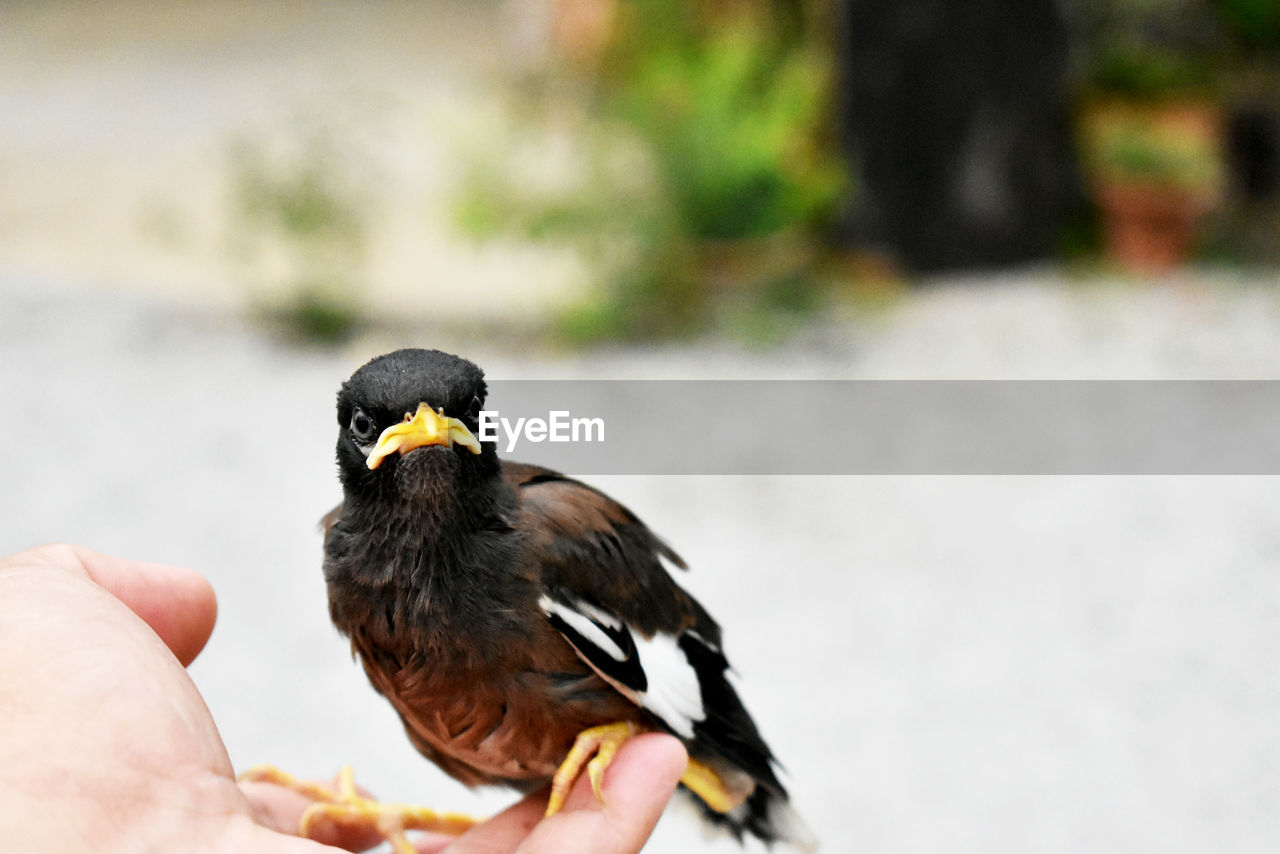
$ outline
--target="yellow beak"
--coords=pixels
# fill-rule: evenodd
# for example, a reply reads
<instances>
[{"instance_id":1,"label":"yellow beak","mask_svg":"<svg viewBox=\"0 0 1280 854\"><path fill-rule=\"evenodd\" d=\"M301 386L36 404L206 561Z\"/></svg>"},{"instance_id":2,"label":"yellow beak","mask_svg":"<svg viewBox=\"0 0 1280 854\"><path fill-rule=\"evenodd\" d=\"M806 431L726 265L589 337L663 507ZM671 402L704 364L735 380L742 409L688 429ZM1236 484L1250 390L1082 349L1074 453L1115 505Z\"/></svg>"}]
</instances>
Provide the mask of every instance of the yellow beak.
<instances>
[{"instance_id":1,"label":"yellow beak","mask_svg":"<svg viewBox=\"0 0 1280 854\"><path fill-rule=\"evenodd\" d=\"M481 454L480 444L467 427L459 420L434 411L425 403L420 403L415 414L405 414L404 422L385 428L367 459L368 469L376 469L386 457L396 452L403 454L420 447L434 445L449 447L456 443L476 454Z\"/></svg>"}]
</instances>

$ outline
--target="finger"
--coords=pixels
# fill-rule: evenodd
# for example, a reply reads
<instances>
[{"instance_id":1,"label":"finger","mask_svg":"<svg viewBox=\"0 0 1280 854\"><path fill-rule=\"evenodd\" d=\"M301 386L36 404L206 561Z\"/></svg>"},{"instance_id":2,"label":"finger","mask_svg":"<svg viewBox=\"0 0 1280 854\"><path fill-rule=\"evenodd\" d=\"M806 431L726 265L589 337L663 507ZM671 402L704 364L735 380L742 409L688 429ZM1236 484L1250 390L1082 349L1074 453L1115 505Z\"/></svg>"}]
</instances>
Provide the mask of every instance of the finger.
<instances>
[{"instance_id":1,"label":"finger","mask_svg":"<svg viewBox=\"0 0 1280 854\"><path fill-rule=\"evenodd\" d=\"M263 781L243 781L238 784L249 802L256 822L261 825L277 832L295 836L299 834L302 815L316 800L285 786ZM347 824L321 816L310 821L307 837L320 843L350 851L364 851L374 847L384 840L382 834L369 823ZM456 837L439 834L423 833L414 835L413 844L418 851L432 854L441 850L454 841ZM333 791L339 787L339 777L320 783ZM372 799L373 795L361 787L356 788L361 796Z\"/></svg>"},{"instance_id":2,"label":"finger","mask_svg":"<svg viewBox=\"0 0 1280 854\"><path fill-rule=\"evenodd\" d=\"M192 662L207 642L216 620L217 608L215 595L207 580L194 571L174 566L136 561L107 555L80 547L60 545L33 549L15 556L14 560L27 560L73 571L82 570L97 584L112 594L149 625L184 666Z\"/></svg>"},{"instance_id":3,"label":"finger","mask_svg":"<svg viewBox=\"0 0 1280 854\"><path fill-rule=\"evenodd\" d=\"M299 835L302 815L315 801L291 789L268 782L242 782L239 787L251 804L255 821L262 825L275 831L293 836ZM359 827L343 825L321 819L310 827L309 838L326 845L330 845L350 851L364 851L377 845L383 839L373 826L366 825Z\"/></svg>"},{"instance_id":4,"label":"finger","mask_svg":"<svg viewBox=\"0 0 1280 854\"><path fill-rule=\"evenodd\" d=\"M248 817L243 820L234 820L223 827L221 836L203 838L201 850L220 851L251 852L259 854L337 854L338 849L296 835L296 828L294 833L282 833L260 824Z\"/></svg>"},{"instance_id":5,"label":"finger","mask_svg":"<svg viewBox=\"0 0 1280 854\"><path fill-rule=\"evenodd\" d=\"M459 843L459 837L450 836L442 834L417 832L410 835L410 841L417 854L454 854L461 849L456 847ZM514 843L503 850L509 851L513 850ZM471 848L464 850L474 851L478 849Z\"/></svg>"},{"instance_id":6,"label":"finger","mask_svg":"<svg viewBox=\"0 0 1280 854\"><path fill-rule=\"evenodd\" d=\"M687 766L687 754L682 744L674 737L658 734L647 734L630 740L624 745L606 771L603 788L603 802L595 796L585 775L573 788L562 812L541 823L517 850L523 854L635 854L640 851L655 827Z\"/></svg>"},{"instance_id":7,"label":"finger","mask_svg":"<svg viewBox=\"0 0 1280 854\"><path fill-rule=\"evenodd\" d=\"M241 782L240 788L250 803L254 820L262 826L274 831L292 836L299 835L302 815L315 801L291 789L268 782ZM308 837L316 842L348 851L365 851L378 845L384 838L378 830L367 822L354 825L319 817L311 821L308 830ZM416 834L413 843L419 854L435 854L455 841L455 837L431 833Z\"/></svg>"},{"instance_id":8,"label":"finger","mask_svg":"<svg viewBox=\"0 0 1280 854\"><path fill-rule=\"evenodd\" d=\"M538 793L532 794L473 828L450 845L440 849L425 849L431 854L442 849L450 854L481 854L481 852L512 851L538 824L545 814L548 788Z\"/></svg>"},{"instance_id":9,"label":"finger","mask_svg":"<svg viewBox=\"0 0 1280 854\"><path fill-rule=\"evenodd\" d=\"M289 788L268 782L245 781L238 784L251 806L255 821L259 824L282 833L297 835L302 814L314 801L307 797Z\"/></svg>"},{"instance_id":10,"label":"finger","mask_svg":"<svg viewBox=\"0 0 1280 854\"><path fill-rule=\"evenodd\" d=\"M448 854L517 850L526 854L587 854L631 854L640 850L662 812L687 764L687 755L679 741L668 735L646 734L627 741L606 771L603 787L604 803L596 797L585 773L575 784L561 813L545 819L546 791L530 796L472 830L447 849Z\"/></svg>"}]
</instances>

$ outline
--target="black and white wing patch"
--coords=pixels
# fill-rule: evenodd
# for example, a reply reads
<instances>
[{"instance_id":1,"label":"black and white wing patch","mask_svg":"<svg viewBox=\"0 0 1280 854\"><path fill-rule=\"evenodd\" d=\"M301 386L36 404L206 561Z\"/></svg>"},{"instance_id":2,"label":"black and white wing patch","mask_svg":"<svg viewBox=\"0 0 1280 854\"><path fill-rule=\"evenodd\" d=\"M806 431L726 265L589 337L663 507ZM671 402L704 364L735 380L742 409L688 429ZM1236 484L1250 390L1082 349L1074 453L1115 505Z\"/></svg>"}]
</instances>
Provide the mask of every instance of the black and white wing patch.
<instances>
[{"instance_id":1,"label":"black and white wing patch","mask_svg":"<svg viewBox=\"0 0 1280 854\"><path fill-rule=\"evenodd\" d=\"M698 655L698 647L706 644L695 632L685 631L677 635L657 631L648 637L624 623L621 619L579 599L555 599L545 593L538 602L548 619L592 668L624 695L656 716L674 733L687 739L694 738L694 726L707 720L703 697L703 680L694 662L707 658Z\"/></svg>"},{"instance_id":2,"label":"black and white wing patch","mask_svg":"<svg viewBox=\"0 0 1280 854\"><path fill-rule=\"evenodd\" d=\"M712 821L727 826L739 838L747 831L767 841L789 840L803 850L813 850L812 837L789 805L784 787L778 780L773 756L727 677L729 664L719 646L706 634L719 635L714 623L706 616L707 634L688 627L674 633L657 630L648 636L630 622L574 595L559 590L542 594L538 603L549 621L596 673L638 706L646 709L672 733L684 739L691 756L710 766L719 776L750 793L743 802L724 814L703 804L703 813Z\"/></svg>"}]
</instances>

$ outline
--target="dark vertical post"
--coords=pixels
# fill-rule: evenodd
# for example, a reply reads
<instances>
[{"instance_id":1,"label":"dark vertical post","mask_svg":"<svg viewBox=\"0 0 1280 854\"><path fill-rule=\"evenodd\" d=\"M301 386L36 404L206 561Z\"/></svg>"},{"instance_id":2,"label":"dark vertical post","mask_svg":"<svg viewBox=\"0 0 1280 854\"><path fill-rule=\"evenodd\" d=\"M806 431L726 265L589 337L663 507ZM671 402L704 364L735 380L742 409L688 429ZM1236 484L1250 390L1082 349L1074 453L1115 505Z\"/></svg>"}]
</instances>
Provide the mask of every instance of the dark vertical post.
<instances>
[{"instance_id":1,"label":"dark vertical post","mask_svg":"<svg viewBox=\"0 0 1280 854\"><path fill-rule=\"evenodd\" d=\"M909 269L920 271L1005 265L1047 257L1055 253L1063 221L1078 192L1070 128L1067 29L1053 0L845 0L841 24L841 125L848 156L858 181L858 198L846 224L849 241L886 250Z\"/></svg>"}]
</instances>

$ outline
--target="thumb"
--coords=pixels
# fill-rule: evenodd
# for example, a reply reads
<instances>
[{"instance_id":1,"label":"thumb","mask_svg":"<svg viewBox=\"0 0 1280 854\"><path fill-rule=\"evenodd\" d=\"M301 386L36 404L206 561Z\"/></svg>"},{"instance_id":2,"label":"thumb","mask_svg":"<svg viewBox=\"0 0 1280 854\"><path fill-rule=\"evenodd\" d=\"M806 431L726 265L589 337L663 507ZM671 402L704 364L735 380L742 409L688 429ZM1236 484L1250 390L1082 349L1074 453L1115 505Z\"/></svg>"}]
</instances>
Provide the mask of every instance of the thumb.
<instances>
[{"instance_id":1,"label":"thumb","mask_svg":"<svg viewBox=\"0 0 1280 854\"><path fill-rule=\"evenodd\" d=\"M211 634L217 615L216 597L208 581L192 570L168 565L136 561L107 555L77 546L53 545L29 550L12 558L68 571L84 573L94 582L112 594L149 625L184 666L189 665L203 648Z\"/></svg>"}]
</instances>

